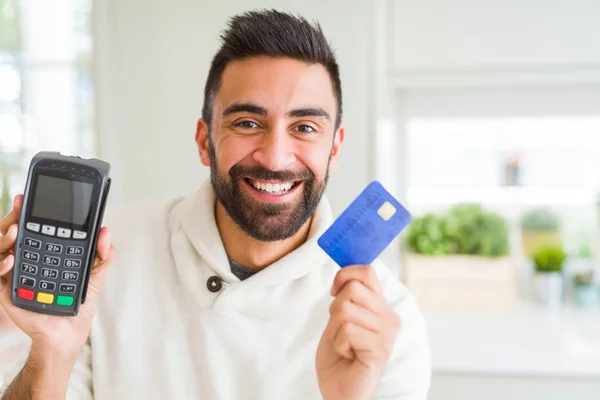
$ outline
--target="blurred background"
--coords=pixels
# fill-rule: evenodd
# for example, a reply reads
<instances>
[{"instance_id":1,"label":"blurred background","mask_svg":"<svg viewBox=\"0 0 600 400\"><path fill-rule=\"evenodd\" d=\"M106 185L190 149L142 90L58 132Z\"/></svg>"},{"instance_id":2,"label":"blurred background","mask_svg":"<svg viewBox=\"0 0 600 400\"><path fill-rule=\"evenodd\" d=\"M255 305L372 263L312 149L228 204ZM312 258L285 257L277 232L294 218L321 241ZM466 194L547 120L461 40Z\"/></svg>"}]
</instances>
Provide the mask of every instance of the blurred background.
<instances>
[{"instance_id":1,"label":"blurred background","mask_svg":"<svg viewBox=\"0 0 600 400\"><path fill-rule=\"evenodd\" d=\"M427 319L434 367L430 399L596 399L600 390L600 29L600 3L596 0L453 0L352 0L208 1L106 0L0 0L0 215L10 209L12 197L23 190L29 158L41 149L103 158L113 165L110 207L151 200L163 200L194 191L209 171L200 165L193 141L196 120L201 114L203 88L211 59L218 46L218 34L229 16L253 8L274 7L318 19L336 51L342 74L346 135L339 172L331 178L328 195L338 215L371 180L378 179L414 213L413 224L386 251L382 258L415 295ZM0 368L7 366L26 341L0 314Z\"/></svg>"}]
</instances>

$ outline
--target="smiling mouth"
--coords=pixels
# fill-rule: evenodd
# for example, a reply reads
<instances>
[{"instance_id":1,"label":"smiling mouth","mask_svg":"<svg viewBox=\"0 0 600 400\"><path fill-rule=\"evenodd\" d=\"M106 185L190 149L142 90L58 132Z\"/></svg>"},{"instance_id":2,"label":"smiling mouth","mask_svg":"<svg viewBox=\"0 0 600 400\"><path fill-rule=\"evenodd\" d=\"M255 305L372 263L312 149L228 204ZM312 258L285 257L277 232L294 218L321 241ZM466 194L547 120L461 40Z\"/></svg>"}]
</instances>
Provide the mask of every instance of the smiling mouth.
<instances>
[{"instance_id":1,"label":"smiling mouth","mask_svg":"<svg viewBox=\"0 0 600 400\"><path fill-rule=\"evenodd\" d=\"M255 189L261 192L274 195L284 195L290 191L302 181L266 181L256 180L248 178L243 179Z\"/></svg>"}]
</instances>

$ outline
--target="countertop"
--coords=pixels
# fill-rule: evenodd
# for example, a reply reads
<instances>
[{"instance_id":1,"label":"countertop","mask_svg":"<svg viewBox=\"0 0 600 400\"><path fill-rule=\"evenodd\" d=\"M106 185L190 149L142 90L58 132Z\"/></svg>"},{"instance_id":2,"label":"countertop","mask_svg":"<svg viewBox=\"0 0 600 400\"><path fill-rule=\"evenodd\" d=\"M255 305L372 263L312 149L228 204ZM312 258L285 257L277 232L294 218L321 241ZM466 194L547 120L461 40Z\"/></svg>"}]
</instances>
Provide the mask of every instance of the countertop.
<instances>
[{"instance_id":1,"label":"countertop","mask_svg":"<svg viewBox=\"0 0 600 400\"><path fill-rule=\"evenodd\" d=\"M434 373L534 376L571 377L600 377L600 309L583 310L571 306L549 309L537 304L522 302L513 313L499 314L500 313L480 314L470 313L458 314L425 312L432 355Z\"/></svg>"}]
</instances>

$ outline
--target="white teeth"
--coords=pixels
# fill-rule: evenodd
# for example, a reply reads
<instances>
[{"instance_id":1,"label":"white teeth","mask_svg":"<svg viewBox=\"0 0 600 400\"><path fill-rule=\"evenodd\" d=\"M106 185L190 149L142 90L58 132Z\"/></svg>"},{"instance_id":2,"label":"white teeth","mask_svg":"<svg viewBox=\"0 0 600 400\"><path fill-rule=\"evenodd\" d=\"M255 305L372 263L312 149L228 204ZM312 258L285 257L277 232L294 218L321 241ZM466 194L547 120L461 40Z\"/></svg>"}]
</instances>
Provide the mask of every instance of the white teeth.
<instances>
[{"instance_id":1,"label":"white teeth","mask_svg":"<svg viewBox=\"0 0 600 400\"><path fill-rule=\"evenodd\" d=\"M251 184L257 189L268 193L275 194L284 194L288 191L294 186L292 182L276 184L267 183L263 183L258 181L253 181L252 179Z\"/></svg>"}]
</instances>

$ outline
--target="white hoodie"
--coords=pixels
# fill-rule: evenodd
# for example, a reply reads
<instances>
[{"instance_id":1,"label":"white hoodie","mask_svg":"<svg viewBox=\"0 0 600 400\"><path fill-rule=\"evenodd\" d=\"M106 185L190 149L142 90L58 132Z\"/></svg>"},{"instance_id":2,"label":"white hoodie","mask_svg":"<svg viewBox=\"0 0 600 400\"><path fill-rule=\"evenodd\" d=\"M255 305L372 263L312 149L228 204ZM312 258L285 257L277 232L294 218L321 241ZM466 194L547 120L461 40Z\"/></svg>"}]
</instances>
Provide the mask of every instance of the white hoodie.
<instances>
[{"instance_id":1,"label":"white hoodie","mask_svg":"<svg viewBox=\"0 0 600 400\"><path fill-rule=\"evenodd\" d=\"M105 222L111 229L117 257L106 278L88 343L82 353L72 374L67 399L125 400L210 399L246 399L301 400L321 398L316 375L315 360L317 346L329 318L330 289L338 267L315 243L333 220L327 199L323 199L316 213L307 242L295 251L244 281L232 274L214 217L215 198L208 180L196 194L174 200L168 204L138 206L107 217ZM375 399L425 400L430 382L430 357L424 321L413 298L389 270L378 261L373 264L386 297L402 320L402 327L386 371L379 384ZM222 288L215 292L208 290L207 281L214 276L222 278ZM14 369L4 378L7 385L18 370Z\"/></svg>"}]
</instances>

